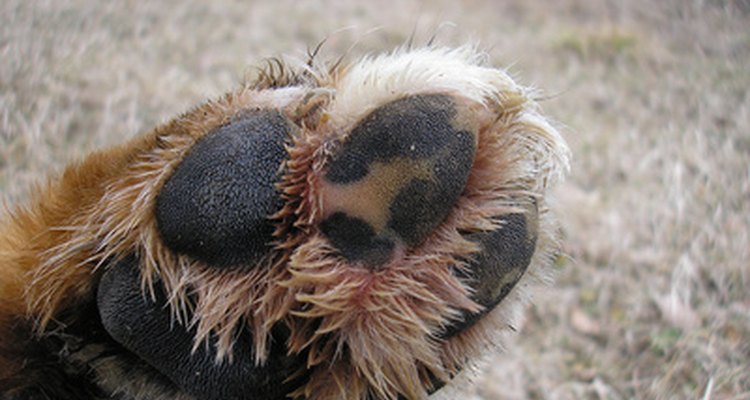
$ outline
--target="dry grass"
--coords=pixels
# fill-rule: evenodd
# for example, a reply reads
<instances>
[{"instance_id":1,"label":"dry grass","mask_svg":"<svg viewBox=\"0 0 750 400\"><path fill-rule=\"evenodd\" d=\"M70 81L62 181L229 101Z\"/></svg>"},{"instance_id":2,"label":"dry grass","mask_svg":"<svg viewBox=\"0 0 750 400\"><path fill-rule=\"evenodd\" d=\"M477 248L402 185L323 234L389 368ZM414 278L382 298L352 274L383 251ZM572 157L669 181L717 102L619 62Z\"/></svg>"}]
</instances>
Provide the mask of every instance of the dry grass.
<instances>
[{"instance_id":1,"label":"dry grass","mask_svg":"<svg viewBox=\"0 0 750 400\"><path fill-rule=\"evenodd\" d=\"M228 0L188 3L6 0L0 4L0 182L1 197L11 204L22 200L34 182L92 148L122 140L235 85L260 58L284 53L303 57L306 49L328 36L324 54L332 58L359 42L350 52L355 55L399 45L416 29L418 42L425 42L436 30L441 43L456 44L477 38L497 65L509 65L520 81L542 87L551 98L543 103L547 112L563 123L574 154L573 174L557 192L556 208L564 221L569 261L560 264L557 286L538 295L521 336L486 368L471 396L478 399L605 399L660 398L750 399L750 106L750 5L747 0L585 1L533 2L384 2L352 3L343 1L243 3Z\"/></svg>"}]
</instances>

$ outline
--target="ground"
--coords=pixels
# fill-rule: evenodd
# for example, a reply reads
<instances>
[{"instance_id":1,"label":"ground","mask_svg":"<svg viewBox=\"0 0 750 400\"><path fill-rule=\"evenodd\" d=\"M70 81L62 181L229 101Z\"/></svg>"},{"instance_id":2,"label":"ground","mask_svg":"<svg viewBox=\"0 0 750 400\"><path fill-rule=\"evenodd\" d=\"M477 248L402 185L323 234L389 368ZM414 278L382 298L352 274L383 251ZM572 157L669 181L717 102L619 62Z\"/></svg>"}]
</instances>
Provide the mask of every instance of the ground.
<instances>
[{"instance_id":1,"label":"ground","mask_svg":"<svg viewBox=\"0 0 750 400\"><path fill-rule=\"evenodd\" d=\"M519 1L307 1L241 2L229 0L183 2L7 0L0 4L0 194L7 206L22 202L32 185L92 149L124 140L202 101L235 87L264 57L284 55L304 60L307 50L326 38L321 57L334 59L343 52L352 57L393 48L413 37L416 44L428 42L433 35L438 43L453 45L473 41L486 51L492 64L506 68L521 82L538 88L544 111L558 122L573 151L572 171L567 181L554 192L553 207L563 222L567 258L558 262L556 284L538 292L519 336L483 368L467 397L475 399L750 399L750 94L750 4L747 0Z\"/></svg>"}]
</instances>

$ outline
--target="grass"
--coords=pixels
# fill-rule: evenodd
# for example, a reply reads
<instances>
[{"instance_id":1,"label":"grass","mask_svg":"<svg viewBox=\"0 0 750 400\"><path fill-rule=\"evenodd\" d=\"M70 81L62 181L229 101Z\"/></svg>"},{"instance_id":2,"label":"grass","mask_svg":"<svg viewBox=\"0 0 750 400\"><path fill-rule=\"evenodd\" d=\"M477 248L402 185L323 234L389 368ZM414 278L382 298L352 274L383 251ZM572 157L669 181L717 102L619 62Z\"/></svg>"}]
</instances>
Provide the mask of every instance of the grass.
<instances>
[{"instance_id":1,"label":"grass","mask_svg":"<svg viewBox=\"0 0 750 400\"><path fill-rule=\"evenodd\" d=\"M242 3L228 0L188 3L169 2L23 1L11 0L0 3L0 190L10 205L22 201L31 185L92 148L119 142L235 85L263 57L286 54L302 58L306 49L328 36L323 56L386 50L405 41L414 30L418 41L426 42L435 31L440 43L455 44L478 39L496 65L507 66L520 81L545 90L544 110L562 124L574 154L573 174L555 193L554 208L563 221L568 261L561 260L556 286L539 293L519 337L484 369L466 397L477 399L750 399L750 95L750 5L744 0L594 2L571 0L552 2L396 2L290 1Z\"/></svg>"}]
</instances>

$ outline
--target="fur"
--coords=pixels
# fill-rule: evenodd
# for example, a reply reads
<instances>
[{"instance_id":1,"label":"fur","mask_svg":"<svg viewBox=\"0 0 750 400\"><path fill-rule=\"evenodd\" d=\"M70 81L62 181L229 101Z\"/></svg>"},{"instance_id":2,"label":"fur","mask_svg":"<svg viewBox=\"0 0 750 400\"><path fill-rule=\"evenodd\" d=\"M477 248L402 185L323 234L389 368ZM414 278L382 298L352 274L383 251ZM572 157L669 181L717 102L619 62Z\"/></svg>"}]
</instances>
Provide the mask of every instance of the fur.
<instances>
[{"instance_id":1,"label":"fur","mask_svg":"<svg viewBox=\"0 0 750 400\"><path fill-rule=\"evenodd\" d=\"M295 69L280 62L253 81L217 100L207 102L125 145L94 153L36 191L27 206L8 212L0 226L0 385L18 378L35 352L9 351L22 341L44 337L59 327L76 325L75 311L86 307L93 295L99 274L107 261L135 253L141 258L142 289L146 295L162 284L176 322L196 328L195 347L216 336L219 359L230 358L237 330L246 329L253 333L255 362L262 365L268 356L270 330L279 322L290 328L289 352L307 352L311 377L293 396L313 399L424 398L436 389L434 379L445 382L470 367L465 360L480 359L486 348L501 345L503 332L515 330L530 286L547 279L552 258L560 252L555 224L544 203L548 189L566 172L569 152L557 130L543 117L528 90L516 84L505 72L486 65L485 58L474 47L405 49L330 69L312 64ZM337 256L317 227L321 219L321 171L354 124L380 105L411 94L447 94L467 105L461 111L479 127L477 154L463 195L432 236L397 262L377 272L355 267ZM274 252L252 269L218 270L170 250L161 242L154 216L154 201L165 181L197 140L247 109L278 109L299 127L289 140L288 157L279 186L285 205L272 219L276 226ZM482 307L472 301L470 287L453 273L453 268L462 268L477 248L460 233L497 228L493 217L520 210L533 201L540 207L537 251L525 275L502 303L469 329L445 341L438 334L464 311L478 312ZM136 398L183 399L186 395L155 395L157 384L136 385L115 367L89 364L80 367L99 390L112 390Z\"/></svg>"}]
</instances>

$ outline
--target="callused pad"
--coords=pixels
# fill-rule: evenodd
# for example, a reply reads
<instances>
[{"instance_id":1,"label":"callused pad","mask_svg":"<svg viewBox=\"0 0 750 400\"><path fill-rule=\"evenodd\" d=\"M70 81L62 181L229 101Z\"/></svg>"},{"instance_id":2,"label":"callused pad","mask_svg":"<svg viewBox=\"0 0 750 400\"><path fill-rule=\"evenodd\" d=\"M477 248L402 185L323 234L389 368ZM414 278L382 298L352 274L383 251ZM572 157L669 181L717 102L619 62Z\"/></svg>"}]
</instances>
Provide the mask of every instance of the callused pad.
<instances>
[{"instance_id":1,"label":"callused pad","mask_svg":"<svg viewBox=\"0 0 750 400\"><path fill-rule=\"evenodd\" d=\"M449 326L442 334L442 338L449 338L469 328L486 314L494 309L512 290L527 270L535 251L538 233L538 210L536 204L526 205L524 212L511 213L496 218L499 226L495 230L469 233L464 236L479 246L479 251L470 259L466 270L456 270L456 274L465 280L472 291L472 300L484 307L482 311L475 313L464 312L460 320Z\"/></svg>"},{"instance_id":2,"label":"callused pad","mask_svg":"<svg viewBox=\"0 0 750 400\"><path fill-rule=\"evenodd\" d=\"M426 94L405 97L386 104L374 110L357 124L339 147L327 166L321 188L325 220L321 224L321 229L344 257L354 262L360 262L375 268L387 262L398 248L418 246L446 217L463 190L473 163L477 139L476 125L461 118L459 105L452 96L441 94Z\"/></svg>"},{"instance_id":3,"label":"callused pad","mask_svg":"<svg viewBox=\"0 0 750 400\"><path fill-rule=\"evenodd\" d=\"M255 364L252 349L252 335L244 329L237 333L232 360L217 361L213 342L200 344L193 352L195 332L174 321L167 304L167 298L160 285L155 285L152 297L142 292L138 257L131 255L109 265L100 282L97 295L97 304L102 324L113 339L145 361L184 390L200 399L208 400L253 399L284 400L288 392L300 383L289 378L303 366L303 356L289 356L282 337L277 337L272 346L268 360L261 366Z\"/></svg>"},{"instance_id":4,"label":"callused pad","mask_svg":"<svg viewBox=\"0 0 750 400\"><path fill-rule=\"evenodd\" d=\"M185 254L215 267L224 267L239 264L253 264L268 252L274 228L269 217L282 207L283 201L275 186L279 179L279 170L287 155L284 147L291 125L278 111L248 112L211 132L195 144L166 182L157 199L156 216L161 237L170 249L177 253Z\"/></svg>"}]
</instances>

